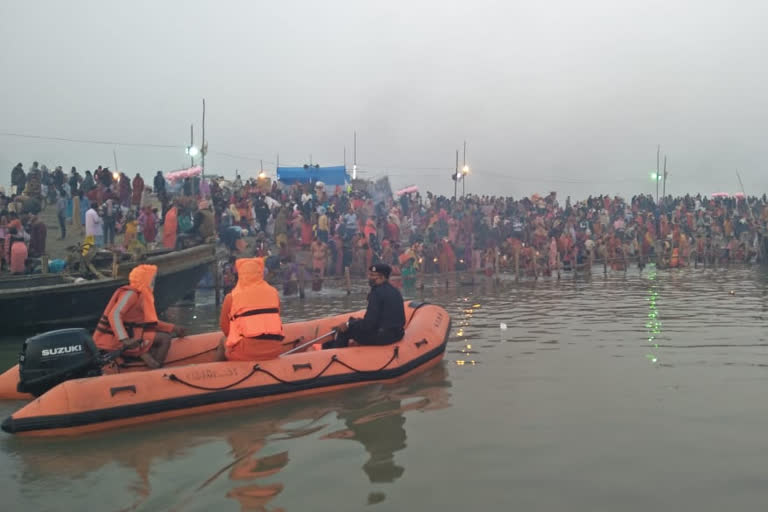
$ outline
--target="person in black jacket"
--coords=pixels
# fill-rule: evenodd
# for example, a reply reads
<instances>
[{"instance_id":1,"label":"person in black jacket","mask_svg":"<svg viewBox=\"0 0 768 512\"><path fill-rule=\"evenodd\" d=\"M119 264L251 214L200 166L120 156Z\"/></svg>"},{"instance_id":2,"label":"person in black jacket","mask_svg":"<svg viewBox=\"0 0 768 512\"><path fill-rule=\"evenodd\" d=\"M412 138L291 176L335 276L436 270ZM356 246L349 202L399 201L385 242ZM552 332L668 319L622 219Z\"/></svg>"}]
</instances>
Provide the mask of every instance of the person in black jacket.
<instances>
[{"instance_id":1,"label":"person in black jacket","mask_svg":"<svg viewBox=\"0 0 768 512\"><path fill-rule=\"evenodd\" d=\"M389 283L389 277L391 273L391 267L383 263L376 263L368 269L368 279L371 290L368 296L368 305L365 315L362 319L352 318L347 322L336 327L336 338L324 344L323 348L338 348L347 347L350 339L354 339L359 345L385 345L397 342L404 336L405 318L404 303L401 293Z\"/></svg>"},{"instance_id":2,"label":"person in black jacket","mask_svg":"<svg viewBox=\"0 0 768 512\"><path fill-rule=\"evenodd\" d=\"M166 187L166 182L161 170L158 170L153 182L154 187L154 191L159 199L160 198L165 195Z\"/></svg>"}]
</instances>

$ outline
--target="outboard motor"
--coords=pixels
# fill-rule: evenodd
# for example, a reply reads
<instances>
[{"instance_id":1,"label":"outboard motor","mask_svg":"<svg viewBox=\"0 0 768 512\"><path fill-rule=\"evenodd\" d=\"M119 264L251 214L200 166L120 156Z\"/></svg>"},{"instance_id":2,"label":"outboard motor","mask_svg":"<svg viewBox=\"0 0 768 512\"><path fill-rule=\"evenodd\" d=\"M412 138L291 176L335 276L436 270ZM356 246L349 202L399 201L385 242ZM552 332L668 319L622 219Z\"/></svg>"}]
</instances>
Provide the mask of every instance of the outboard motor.
<instances>
[{"instance_id":1,"label":"outboard motor","mask_svg":"<svg viewBox=\"0 0 768 512\"><path fill-rule=\"evenodd\" d=\"M39 396L60 383L72 379L101 375L103 362L98 349L86 330L81 328L71 328L48 332L26 339L19 357L19 380L17 391Z\"/></svg>"}]
</instances>

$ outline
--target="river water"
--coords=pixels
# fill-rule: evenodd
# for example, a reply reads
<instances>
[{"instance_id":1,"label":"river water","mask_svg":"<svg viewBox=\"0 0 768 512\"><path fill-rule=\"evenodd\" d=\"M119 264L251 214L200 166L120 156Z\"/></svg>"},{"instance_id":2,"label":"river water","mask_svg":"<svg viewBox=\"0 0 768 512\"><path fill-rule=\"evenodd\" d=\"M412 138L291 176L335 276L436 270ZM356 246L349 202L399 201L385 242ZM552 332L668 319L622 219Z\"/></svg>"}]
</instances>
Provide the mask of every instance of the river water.
<instances>
[{"instance_id":1,"label":"river water","mask_svg":"<svg viewBox=\"0 0 768 512\"><path fill-rule=\"evenodd\" d=\"M651 267L642 272L613 273L516 283L482 278L471 287L429 278L424 289L404 289L404 295L444 305L454 320L444 364L396 385L376 385L267 406L181 419L74 439L48 440L0 437L0 489L5 510L353 511L364 510L530 510L611 511L759 509L768 501L768 344L765 333L768 304L768 277L758 266L657 271ZM363 308L365 288L359 287L351 296L331 290L284 302L286 322ZM168 317L191 325L193 331L211 330L218 316L209 293L199 293L197 306L171 308ZM19 339L0 342L0 367L14 364ZM3 418L20 404L6 402L0 406Z\"/></svg>"}]
</instances>

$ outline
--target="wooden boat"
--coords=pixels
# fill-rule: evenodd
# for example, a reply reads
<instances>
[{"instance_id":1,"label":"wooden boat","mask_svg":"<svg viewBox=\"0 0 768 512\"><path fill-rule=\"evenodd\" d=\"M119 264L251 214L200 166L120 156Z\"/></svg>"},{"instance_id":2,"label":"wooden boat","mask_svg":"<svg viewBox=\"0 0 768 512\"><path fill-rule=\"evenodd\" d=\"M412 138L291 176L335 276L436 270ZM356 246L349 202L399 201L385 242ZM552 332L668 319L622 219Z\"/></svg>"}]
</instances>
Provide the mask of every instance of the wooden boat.
<instances>
[{"instance_id":1,"label":"wooden boat","mask_svg":"<svg viewBox=\"0 0 768 512\"><path fill-rule=\"evenodd\" d=\"M407 321L404 338L395 344L382 346L354 346L339 349L319 350L326 337L302 351L261 362L213 362L213 349L221 337L219 332L197 335L176 343L185 343L197 364L188 364L152 370L132 368L128 372L118 368L111 374L70 380L60 383L16 412L2 423L2 429L8 433L44 436L70 435L109 429L163 419L265 403L293 397L304 396L382 381L394 381L435 366L443 359L452 319L444 309L435 305L411 302L404 305ZM305 340L311 342L352 315L362 315L363 311L310 321L286 324L284 328L289 347Z\"/></svg>"},{"instance_id":2,"label":"wooden boat","mask_svg":"<svg viewBox=\"0 0 768 512\"><path fill-rule=\"evenodd\" d=\"M212 243L182 250L148 255L143 261L118 263L116 276L103 279L82 280L69 275L45 274L25 276L14 276L0 280L0 323L3 327L4 334L38 332L69 326L80 326L92 328L116 289L128 283L127 276L133 267L141 263L158 265L158 273L155 292L157 309L161 311L192 292L215 258L215 247Z\"/></svg>"}]
</instances>

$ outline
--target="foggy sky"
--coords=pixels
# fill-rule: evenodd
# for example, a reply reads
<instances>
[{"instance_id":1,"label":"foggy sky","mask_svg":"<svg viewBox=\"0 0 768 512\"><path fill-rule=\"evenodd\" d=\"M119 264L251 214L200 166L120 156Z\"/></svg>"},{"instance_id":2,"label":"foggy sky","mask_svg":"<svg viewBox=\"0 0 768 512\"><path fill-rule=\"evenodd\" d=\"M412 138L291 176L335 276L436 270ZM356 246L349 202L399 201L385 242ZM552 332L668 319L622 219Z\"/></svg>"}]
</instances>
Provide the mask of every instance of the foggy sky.
<instances>
[{"instance_id":1,"label":"foggy sky","mask_svg":"<svg viewBox=\"0 0 768 512\"><path fill-rule=\"evenodd\" d=\"M0 183L7 184L14 163L75 166L82 170L113 164L113 148L123 171L151 176L157 169L170 170L185 166L190 123L195 123L195 143L200 141L201 98L206 98L207 171L232 177L236 168L246 177L258 172L260 158L272 174L278 152L281 165L302 165L310 159L322 165L341 165L345 146L351 168L353 132L358 132L358 164L368 178L388 174L395 188L411 184L452 195L455 152L466 138L472 174L467 182L468 192L520 195L554 190L580 199L591 193L631 194L656 192L649 175L655 168L657 143L669 157L668 193L739 191L735 170L739 169L748 193L768 192L768 178L763 171L768 149L762 138L768 120L766 2L652 1L402 1L372 2L347 0L301 1L57 1L13 2L0 2L0 132L131 143L179 145L170 149L56 142L0 136Z\"/></svg>"}]
</instances>

